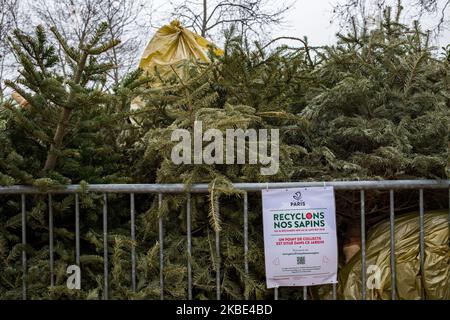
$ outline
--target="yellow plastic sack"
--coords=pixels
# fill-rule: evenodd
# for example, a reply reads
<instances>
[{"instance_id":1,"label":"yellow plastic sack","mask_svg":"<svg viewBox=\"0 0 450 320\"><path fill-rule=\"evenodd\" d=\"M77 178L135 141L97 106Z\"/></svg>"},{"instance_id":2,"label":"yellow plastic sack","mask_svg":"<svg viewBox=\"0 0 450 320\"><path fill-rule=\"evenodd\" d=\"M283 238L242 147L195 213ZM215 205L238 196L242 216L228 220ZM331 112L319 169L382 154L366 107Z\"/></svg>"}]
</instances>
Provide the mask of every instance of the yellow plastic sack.
<instances>
[{"instance_id":1,"label":"yellow plastic sack","mask_svg":"<svg viewBox=\"0 0 450 320\"><path fill-rule=\"evenodd\" d=\"M427 300L441 299L450 300L450 267L448 211L426 212L424 217L425 243L425 250L424 271L420 267L419 238L419 213L417 212L400 216L395 219L396 275L397 275L396 286L398 299L421 299L422 294ZM391 300L391 289L389 219L376 225L369 230L366 243L366 268L372 265L381 272L379 287L370 289L366 287L366 299L371 300ZM342 270L340 274L339 293L340 299L348 299L352 300L361 299L361 254L356 254ZM371 283L375 283L370 277L376 273L366 273L366 279Z\"/></svg>"},{"instance_id":2,"label":"yellow plastic sack","mask_svg":"<svg viewBox=\"0 0 450 320\"><path fill-rule=\"evenodd\" d=\"M217 55L223 55L223 51L219 49L214 45L202 37L181 26L178 20L171 21L171 23L160 28L148 44L142 56L139 67L150 74L154 74L157 70L163 76L173 75L175 70L180 77L183 78L183 71L180 64L189 60L195 60L207 63L211 62L208 55L211 46Z\"/></svg>"},{"instance_id":3,"label":"yellow plastic sack","mask_svg":"<svg viewBox=\"0 0 450 320\"><path fill-rule=\"evenodd\" d=\"M181 26L178 20L171 21L171 23L160 28L149 42L140 60L139 66L145 72L150 75L158 74L163 79L172 77L174 76L181 79L186 79L188 68L192 65L191 62L198 62L211 63L208 55L210 48L213 48L215 54L220 56L225 53L213 44L202 37ZM132 101L131 110L141 109L145 104L140 97L137 97ZM132 117L132 123L138 123L138 117ZM158 85L157 82L152 85Z\"/></svg>"}]
</instances>

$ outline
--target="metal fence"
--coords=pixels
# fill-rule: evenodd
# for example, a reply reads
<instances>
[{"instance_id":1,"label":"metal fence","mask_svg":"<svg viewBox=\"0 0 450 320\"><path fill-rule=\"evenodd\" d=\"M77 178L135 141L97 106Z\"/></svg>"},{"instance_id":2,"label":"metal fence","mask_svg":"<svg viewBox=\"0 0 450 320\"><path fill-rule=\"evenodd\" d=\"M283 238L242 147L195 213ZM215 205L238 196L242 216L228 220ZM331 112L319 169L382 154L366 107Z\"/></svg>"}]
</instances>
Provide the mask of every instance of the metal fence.
<instances>
[{"instance_id":1,"label":"metal fence","mask_svg":"<svg viewBox=\"0 0 450 320\"><path fill-rule=\"evenodd\" d=\"M387 180L382 181L347 181L313 182L261 183L234 183L235 188L244 192L243 199L243 228L244 236L243 247L245 272L249 274L248 247L248 192L259 192L264 189L332 186L336 190L347 190L360 191L361 247L361 283L366 284L366 253L365 190L389 190L390 202L390 259L391 283L396 284L395 251L395 213L394 190L419 190L419 225L420 264L423 271L424 257L424 200L423 193L424 189L448 189L448 196L450 204L450 180ZM108 193L130 194L131 241L135 244L135 194L158 194L158 207L161 208L163 194L186 194L187 248L187 276L188 280L187 287L188 300L192 299L192 268L190 260L192 252L191 207L191 193L209 193L208 184L200 184L192 185L188 190L184 184L99 184L97 185L89 185L88 192L93 193L103 194L103 230L104 290L103 299L108 299L109 284L108 279L108 248L107 244L108 226ZM45 192L48 196L49 220L49 244L50 286L54 286L54 263L52 195L59 194L75 194L75 241L76 265L80 266L80 230L79 226L80 214L79 197L80 185L70 185L64 188ZM43 193L36 188L27 186L11 186L7 187L0 187L0 195L21 195L22 259L22 271L23 275L22 288L23 299L27 300L27 285L26 281L27 269L27 256L25 250L27 239L26 195ZM163 219L159 217L160 267L160 298L164 300L164 230ZM216 299L221 300L220 237L220 230L215 235L216 259ZM136 252L134 244L131 250L131 282L133 291L136 291ZM392 285L392 300L397 299L396 286ZM337 298L336 286L334 283L332 292L333 300ZM362 300L366 300L366 287L362 285ZM303 298L307 300L307 287L303 287ZM274 291L274 298L279 299L279 291L276 287ZM450 208L449 210L449 228L450 226Z\"/></svg>"}]
</instances>

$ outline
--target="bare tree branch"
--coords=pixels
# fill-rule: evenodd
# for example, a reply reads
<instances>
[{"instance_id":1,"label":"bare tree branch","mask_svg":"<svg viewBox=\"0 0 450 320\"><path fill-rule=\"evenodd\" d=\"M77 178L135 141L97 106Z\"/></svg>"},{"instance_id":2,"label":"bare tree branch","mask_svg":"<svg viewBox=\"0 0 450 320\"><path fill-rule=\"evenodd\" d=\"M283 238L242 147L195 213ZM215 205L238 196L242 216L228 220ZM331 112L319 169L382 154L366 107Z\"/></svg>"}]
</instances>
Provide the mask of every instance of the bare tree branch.
<instances>
[{"instance_id":1,"label":"bare tree branch","mask_svg":"<svg viewBox=\"0 0 450 320\"><path fill-rule=\"evenodd\" d=\"M2 99L5 93L4 81L6 74L11 72L11 70L15 65L14 57L11 52L10 47L7 40L8 35L16 28L17 12L19 9L19 0L0 0L0 99Z\"/></svg>"},{"instance_id":2,"label":"bare tree branch","mask_svg":"<svg viewBox=\"0 0 450 320\"><path fill-rule=\"evenodd\" d=\"M108 34L111 39L124 39L124 41L105 56L106 62L111 63L116 66L108 75L107 82L111 84L117 84L121 76L125 73L136 67L140 53L136 48L141 48L147 40L150 27L150 19L145 15L150 12L151 1L145 0L64 0L33 0L32 7L36 15L35 20L35 24L41 23L49 27L56 26L71 45L82 43L86 36L96 28L99 22L104 21L108 23ZM67 69L67 64L62 67Z\"/></svg>"},{"instance_id":3,"label":"bare tree branch","mask_svg":"<svg viewBox=\"0 0 450 320\"><path fill-rule=\"evenodd\" d=\"M450 26L448 15L449 12L450 0L336 0L333 11L335 19L339 19L342 27L346 26L354 19L360 28L365 29L371 25L369 24L375 23L380 20L383 10L388 6L395 7L399 5L408 9L408 19L414 20L420 20L426 16L432 17L439 16L439 20L435 24L430 26L430 28L435 36L439 36L442 32Z\"/></svg>"},{"instance_id":4,"label":"bare tree branch","mask_svg":"<svg viewBox=\"0 0 450 320\"><path fill-rule=\"evenodd\" d=\"M277 2L266 0L206 0L194 1L190 0L178 1L175 0L170 2L173 9L171 17L178 19L184 24L192 24L196 26L195 30L205 37L212 37L220 30L227 28L231 25L236 25L246 29L243 33L251 31L256 36L261 36L263 27L279 25L283 23L286 12L293 6L293 1L277 1Z\"/></svg>"}]
</instances>

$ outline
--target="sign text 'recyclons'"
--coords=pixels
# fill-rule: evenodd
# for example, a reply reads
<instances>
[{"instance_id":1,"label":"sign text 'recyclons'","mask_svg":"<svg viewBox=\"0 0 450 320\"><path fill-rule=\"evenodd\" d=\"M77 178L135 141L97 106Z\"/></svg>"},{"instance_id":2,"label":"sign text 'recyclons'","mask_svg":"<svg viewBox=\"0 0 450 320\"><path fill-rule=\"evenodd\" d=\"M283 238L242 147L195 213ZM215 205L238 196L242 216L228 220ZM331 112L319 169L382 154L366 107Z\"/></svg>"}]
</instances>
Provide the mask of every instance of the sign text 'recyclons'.
<instances>
[{"instance_id":1,"label":"sign text 'recyclons'","mask_svg":"<svg viewBox=\"0 0 450 320\"><path fill-rule=\"evenodd\" d=\"M325 212L311 211L309 212L287 213L277 213L273 215L274 229L297 228L321 227L325 227Z\"/></svg>"}]
</instances>

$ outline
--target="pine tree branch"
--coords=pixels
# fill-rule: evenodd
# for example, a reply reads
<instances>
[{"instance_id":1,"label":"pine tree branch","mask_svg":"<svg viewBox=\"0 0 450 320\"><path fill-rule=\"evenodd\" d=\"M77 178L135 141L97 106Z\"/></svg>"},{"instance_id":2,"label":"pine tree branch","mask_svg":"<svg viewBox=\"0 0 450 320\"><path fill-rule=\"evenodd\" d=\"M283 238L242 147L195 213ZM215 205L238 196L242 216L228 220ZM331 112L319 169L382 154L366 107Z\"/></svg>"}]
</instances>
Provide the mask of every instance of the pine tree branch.
<instances>
[{"instance_id":1,"label":"pine tree branch","mask_svg":"<svg viewBox=\"0 0 450 320\"><path fill-rule=\"evenodd\" d=\"M50 147L44 167L43 171L50 171L55 169L57 158L57 153L61 148L66 129L68 124L73 107L72 105L75 97L75 93L73 89L70 92L67 103L67 107L64 107L54 135L53 142ZM82 51L80 59L77 65L77 68L74 76L73 83L76 85L80 83L83 72L85 68L88 55L88 51Z\"/></svg>"}]
</instances>

